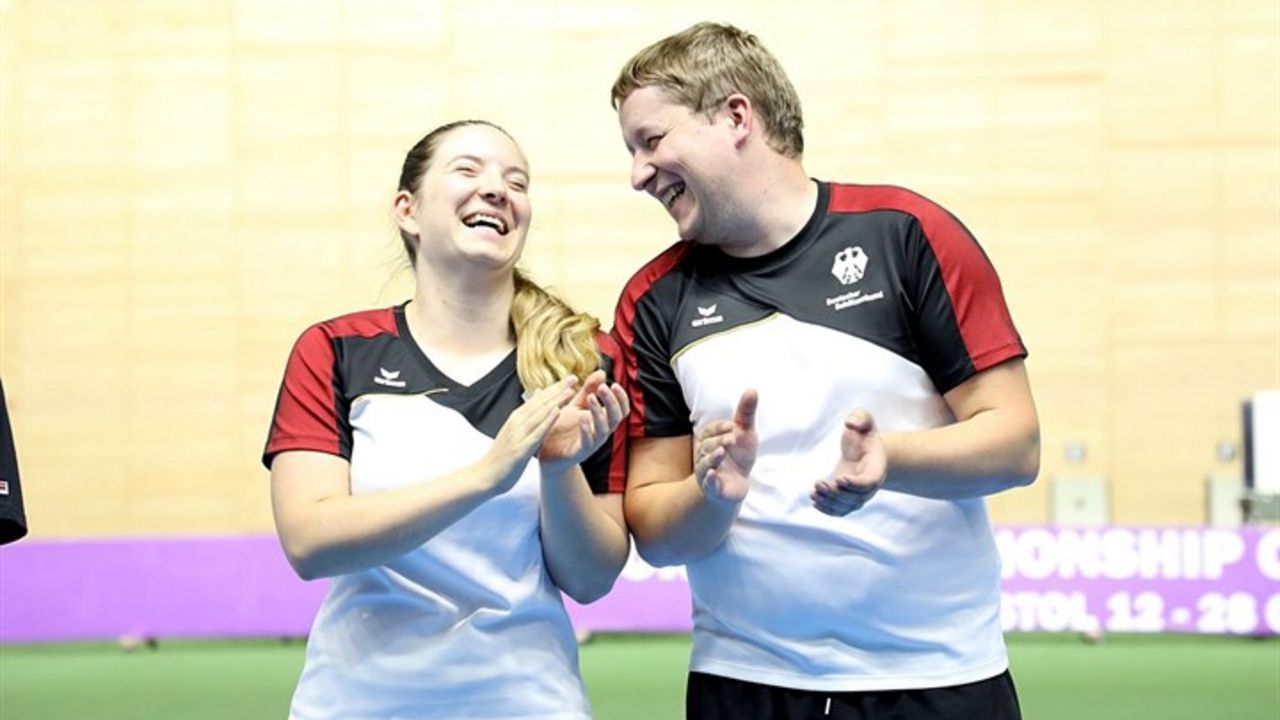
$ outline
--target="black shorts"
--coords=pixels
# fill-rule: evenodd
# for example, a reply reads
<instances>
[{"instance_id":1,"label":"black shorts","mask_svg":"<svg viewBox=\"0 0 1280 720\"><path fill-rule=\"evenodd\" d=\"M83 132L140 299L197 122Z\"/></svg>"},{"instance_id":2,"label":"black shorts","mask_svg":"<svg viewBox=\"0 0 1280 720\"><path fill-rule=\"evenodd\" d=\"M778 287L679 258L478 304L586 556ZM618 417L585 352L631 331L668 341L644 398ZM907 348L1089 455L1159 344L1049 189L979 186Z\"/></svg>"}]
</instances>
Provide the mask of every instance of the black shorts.
<instances>
[{"instance_id":1,"label":"black shorts","mask_svg":"<svg viewBox=\"0 0 1280 720\"><path fill-rule=\"evenodd\" d=\"M1021 715L1012 676L1007 671L990 679L961 685L928 689L851 692L830 692L798 690L759 684L696 672L689 673L686 697L686 720L1021 720Z\"/></svg>"}]
</instances>

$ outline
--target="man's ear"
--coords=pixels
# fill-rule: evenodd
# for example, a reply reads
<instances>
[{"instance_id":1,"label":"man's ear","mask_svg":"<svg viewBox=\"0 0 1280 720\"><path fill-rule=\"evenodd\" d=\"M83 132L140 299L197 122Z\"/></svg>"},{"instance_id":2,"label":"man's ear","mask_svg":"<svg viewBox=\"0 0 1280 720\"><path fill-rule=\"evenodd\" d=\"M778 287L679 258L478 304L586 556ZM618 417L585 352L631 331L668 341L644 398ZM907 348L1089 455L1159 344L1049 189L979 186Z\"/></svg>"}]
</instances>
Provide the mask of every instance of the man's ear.
<instances>
[{"instance_id":1,"label":"man's ear","mask_svg":"<svg viewBox=\"0 0 1280 720\"><path fill-rule=\"evenodd\" d=\"M734 93L727 97L721 107L721 113L735 137L735 144L740 145L748 139L754 130L754 108L749 98L740 93Z\"/></svg>"},{"instance_id":2,"label":"man's ear","mask_svg":"<svg viewBox=\"0 0 1280 720\"><path fill-rule=\"evenodd\" d=\"M420 229L414 217L415 206L413 197L409 192L402 190L397 192L393 200L393 214L396 222L401 231L414 236L420 236Z\"/></svg>"}]
</instances>

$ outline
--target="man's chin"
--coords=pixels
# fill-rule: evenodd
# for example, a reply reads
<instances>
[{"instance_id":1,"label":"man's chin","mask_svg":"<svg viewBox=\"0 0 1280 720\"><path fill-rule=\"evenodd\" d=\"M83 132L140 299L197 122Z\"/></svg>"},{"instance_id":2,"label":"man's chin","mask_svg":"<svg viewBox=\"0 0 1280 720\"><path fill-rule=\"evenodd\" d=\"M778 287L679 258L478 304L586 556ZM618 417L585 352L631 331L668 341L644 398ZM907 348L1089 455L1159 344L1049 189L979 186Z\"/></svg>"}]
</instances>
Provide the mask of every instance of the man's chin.
<instances>
[{"instance_id":1,"label":"man's chin","mask_svg":"<svg viewBox=\"0 0 1280 720\"><path fill-rule=\"evenodd\" d=\"M700 235L695 228L683 227L677 224L677 234L680 240L684 242L691 242L696 243L701 241Z\"/></svg>"}]
</instances>

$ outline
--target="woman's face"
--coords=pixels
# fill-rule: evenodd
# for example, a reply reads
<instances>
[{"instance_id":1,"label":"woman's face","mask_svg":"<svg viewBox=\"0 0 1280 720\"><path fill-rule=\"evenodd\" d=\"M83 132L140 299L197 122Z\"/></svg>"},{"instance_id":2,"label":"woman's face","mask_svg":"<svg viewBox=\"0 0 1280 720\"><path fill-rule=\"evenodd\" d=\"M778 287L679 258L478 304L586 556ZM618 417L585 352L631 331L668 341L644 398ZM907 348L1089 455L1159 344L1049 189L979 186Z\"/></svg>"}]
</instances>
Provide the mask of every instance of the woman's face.
<instances>
[{"instance_id":1,"label":"woman's face","mask_svg":"<svg viewBox=\"0 0 1280 720\"><path fill-rule=\"evenodd\" d=\"M466 125L449 132L438 144L414 196L402 191L396 198L396 217L401 229L418 238L418 266L456 272L482 267L511 269L518 260L524 244L532 213L527 193L529 178L527 162L519 148L505 133L485 125Z\"/></svg>"}]
</instances>

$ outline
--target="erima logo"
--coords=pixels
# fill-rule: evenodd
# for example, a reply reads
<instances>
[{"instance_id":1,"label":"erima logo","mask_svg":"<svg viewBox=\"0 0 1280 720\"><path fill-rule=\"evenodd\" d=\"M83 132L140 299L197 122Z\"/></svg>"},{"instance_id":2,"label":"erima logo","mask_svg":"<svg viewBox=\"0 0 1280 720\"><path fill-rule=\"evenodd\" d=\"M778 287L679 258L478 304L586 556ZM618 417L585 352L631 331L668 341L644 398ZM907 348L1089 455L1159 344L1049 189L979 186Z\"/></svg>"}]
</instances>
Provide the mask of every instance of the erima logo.
<instances>
[{"instance_id":1,"label":"erima logo","mask_svg":"<svg viewBox=\"0 0 1280 720\"><path fill-rule=\"evenodd\" d=\"M709 325L720 323L724 321L723 316L716 314L718 308L718 304L713 304L708 307L697 306L697 310L699 317L691 321L691 327L697 328Z\"/></svg>"},{"instance_id":2,"label":"erima logo","mask_svg":"<svg viewBox=\"0 0 1280 720\"><path fill-rule=\"evenodd\" d=\"M848 285L858 282L864 275L869 258L860 246L846 248L835 254L831 272L841 284Z\"/></svg>"},{"instance_id":3,"label":"erima logo","mask_svg":"<svg viewBox=\"0 0 1280 720\"><path fill-rule=\"evenodd\" d=\"M398 379L401 373L400 371L390 371L381 367L379 369L379 376L375 376L373 380L375 383L390 387L398 388L402 388L406 386L406 382Z\"/></svg>"}]
</instances>

